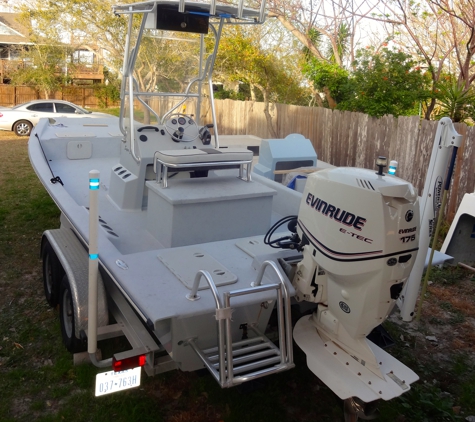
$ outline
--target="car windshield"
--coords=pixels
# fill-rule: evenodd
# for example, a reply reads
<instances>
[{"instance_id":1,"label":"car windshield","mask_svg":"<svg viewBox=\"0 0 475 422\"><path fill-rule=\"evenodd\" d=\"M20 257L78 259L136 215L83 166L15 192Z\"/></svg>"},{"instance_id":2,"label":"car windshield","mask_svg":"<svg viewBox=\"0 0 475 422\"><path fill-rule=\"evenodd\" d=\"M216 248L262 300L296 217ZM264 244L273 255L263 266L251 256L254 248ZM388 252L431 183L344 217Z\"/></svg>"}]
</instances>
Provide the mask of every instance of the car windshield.
<instances>
[{"instance_id":1,"label":"car windshield","mask_svg":"<svg viewBox=\"0 0 475 422\"><path fill-rule=\"evenodd\" d=\"M79 109L80 112L86 114L91 114L92 112L81 107L75 104L75 106L78 110Z\"/></svg>"}]
</instances>

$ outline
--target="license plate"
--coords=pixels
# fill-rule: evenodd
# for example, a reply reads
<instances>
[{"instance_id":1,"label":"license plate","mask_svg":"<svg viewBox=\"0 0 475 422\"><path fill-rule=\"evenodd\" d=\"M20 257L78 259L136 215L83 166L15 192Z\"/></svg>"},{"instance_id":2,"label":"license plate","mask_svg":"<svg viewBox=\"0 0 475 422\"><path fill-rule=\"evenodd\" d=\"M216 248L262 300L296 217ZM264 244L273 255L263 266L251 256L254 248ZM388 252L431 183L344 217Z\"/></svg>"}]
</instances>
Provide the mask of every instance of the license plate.
<instances>
[{"instance_id":1,"label":"license plate","mask_svg":"<svg viewBox=\"0 0 475 422\"><path fill-rule=\"evenodd\" d=\"M136 387L140 385L141 367L137 367L132 369L119 372L111 371L97 374L96 379L95 396L99 396L112 393Z\"/></svg>"}]
</instances>

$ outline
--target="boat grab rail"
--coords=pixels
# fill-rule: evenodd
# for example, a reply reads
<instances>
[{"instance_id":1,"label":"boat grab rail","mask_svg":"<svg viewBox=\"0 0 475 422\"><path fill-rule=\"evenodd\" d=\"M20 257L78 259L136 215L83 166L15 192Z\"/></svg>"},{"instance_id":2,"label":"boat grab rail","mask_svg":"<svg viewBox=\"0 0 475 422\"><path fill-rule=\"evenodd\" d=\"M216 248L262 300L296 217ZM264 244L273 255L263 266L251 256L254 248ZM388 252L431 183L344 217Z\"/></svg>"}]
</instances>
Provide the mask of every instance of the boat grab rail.
<instances>
[{"instance_id":1,"label":"boat grab rail","mask_svg":"<svg viewBox=\"0 0 475 422\"><path fill-rule=\"evenodd\" d=\"M213 295L216 305L216 318L218 319L218 313L223 311L224 308L219 297L219 293L210 273L205 270L199 270L195 276L192 291L185 297L191 301L195 301L201 299L197 292L201 278L204 277L208 284ZM225 330L224 319L220 318L218 321L218 332L219 346L218 350L220 366L219 369L219 378L217 381L225 379L225 364L224 336ZM207 361L204 357L200 355L201 358L205 363L211 373L216 377L216 372Z\"/></svg>"},{"instance_id":2,"label":"boat grab rail","mask_svg":"<svg viewBox=\"0 0 475 422\"><path fill-rule=\"evenodd\" d=\"M260 268L255 282L251 283L251 287L223 293L224 305L220 298L217 288L210 273L205 270L199 270L195 276L191 292L185 297L191 301L199 300L198 290L201 279L204 277L213 295L216 305L216 319L218 323L218 343L219 373L216 369L216 365L207 357L205 353L196 346L194 339L188 339L187 343L191 346L202 360L207 368L222 387L229 387L267 375L294 367L291 333L291 320L289 295L283 275L274 262L270 261L265 261ZM264 292L276 289L277 299L277 310L279 333L279 345L278 349L267 339L272 348L279 351L278 365L268 368L258 370L238 377L234 377L234 367L231 322L233 310L230 302L232 297L235 297ZM277 276L280 282L265 285L261 284L265 271L269 266ZM258 332L255 322L251 327ZM249 366L258 368L259 364ZM268 358L266 361L272 363ZM234 346L239 345L235 342Z\"/></svg>"},{"instance_id":3,"label":"boat grab rail","mask_svg":"<svg viewBox=\"0 0 475 422\"><path fill-rule=\"evenodd\" d=\"M158 150L154 155L153 169L156 175L156 182L158 183L162 182L163 189L168 187L168 168L178 169L182 169L184 170L189 169L215 167L228 167L239 166L239 174L238 178L247 182L251 182L251 172L252 160L215 161L210 161L208 162L199 160L200 156L197 156L197 161L188 163L174 163L166 162L158 158L156 155L162 153ZM244 166L246 169L244 172Z\"/></svg>"},{"instance_id":4,"label":"boat grab rail","mask_svg":"<svg viewBox=\"0 0 475 422\"><path fill-rule=\"evenodd\" d=\"M251 287L256 288L261 285L264 274L267 267L271 267L279 279L280 284L283 286L283 290L285 309L285 330L287 334L285 338L286 338L286 344L290 361L293 362L293 356L292 339L289 334L291 331L291 322L290 299L289 294L286 286L284 278L276 263L268 260L263 262L263 263L259 269L256 279L252 284L251 282ZM279 338L282 338L283 333L279 330ZM279 321L279 325L280 329L284 326Z\"/></svg>"},{"instance_id":5,"label":"boat grab rail","mask_svg":"<svg viewBox=\"0 0 475 422\"><path fill-rule=\"evenodd\" d=\"M134 91L133 95L144 107L144 108L149 110L155 117L158 123L160 120L160 118L156 111L148 104L141 98L140 99L140 94L138 93L139 89L137 80L133 77L132 76L133 81L133 85L136 87L136 91ZM126 90L126 95L128 95L128 93Z\"/></svg>"}]
</instances>

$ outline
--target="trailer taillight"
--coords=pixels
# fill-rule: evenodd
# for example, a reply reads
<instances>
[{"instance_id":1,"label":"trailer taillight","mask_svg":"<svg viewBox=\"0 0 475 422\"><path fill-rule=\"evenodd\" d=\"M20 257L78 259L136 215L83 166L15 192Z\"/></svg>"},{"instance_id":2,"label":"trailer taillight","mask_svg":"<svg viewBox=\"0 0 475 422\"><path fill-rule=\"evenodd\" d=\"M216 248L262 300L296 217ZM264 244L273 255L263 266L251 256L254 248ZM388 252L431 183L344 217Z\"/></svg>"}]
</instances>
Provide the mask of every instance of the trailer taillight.
<instances>
[{"instance_id":1,"label":"trailer taillight","mask_svg":"<svg viewBox=\"0 0 475 422\"><path fill-rule=\"evenodd\" d=\"M118 372L138 367L144 366L146 362L146 355L137 355L139 356L135 356L119 360L116 360L115 356L114 358L113 356L112 365L114 372Z\"/></svg>"}]
</instances>

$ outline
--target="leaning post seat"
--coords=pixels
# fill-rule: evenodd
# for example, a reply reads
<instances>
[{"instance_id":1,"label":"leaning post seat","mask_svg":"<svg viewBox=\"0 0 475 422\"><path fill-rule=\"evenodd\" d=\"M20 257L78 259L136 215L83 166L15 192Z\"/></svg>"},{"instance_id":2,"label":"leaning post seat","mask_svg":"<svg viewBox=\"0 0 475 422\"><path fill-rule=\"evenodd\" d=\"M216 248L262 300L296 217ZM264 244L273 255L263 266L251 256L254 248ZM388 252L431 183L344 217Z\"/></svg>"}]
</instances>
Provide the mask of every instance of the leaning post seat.
<instances>
[{"instance_id":1,"label":"leaning post seat","mask_svg":"<svg viewBox=\"0 0 475 422\"><path fill-rule=\"evenodd\" d=\"M251 167L253 156L253 152L245 148L228 147L218 148L208 148L197 148L157 151L154 155L154 170L157 182L162 182L164 188L168 187L168 169L171 168L177 171L206 170L216 168L239 167L239 178L249 182L251 179ZM246 175L244 176L244 166Z\"/></svg>"}]
</instances>

